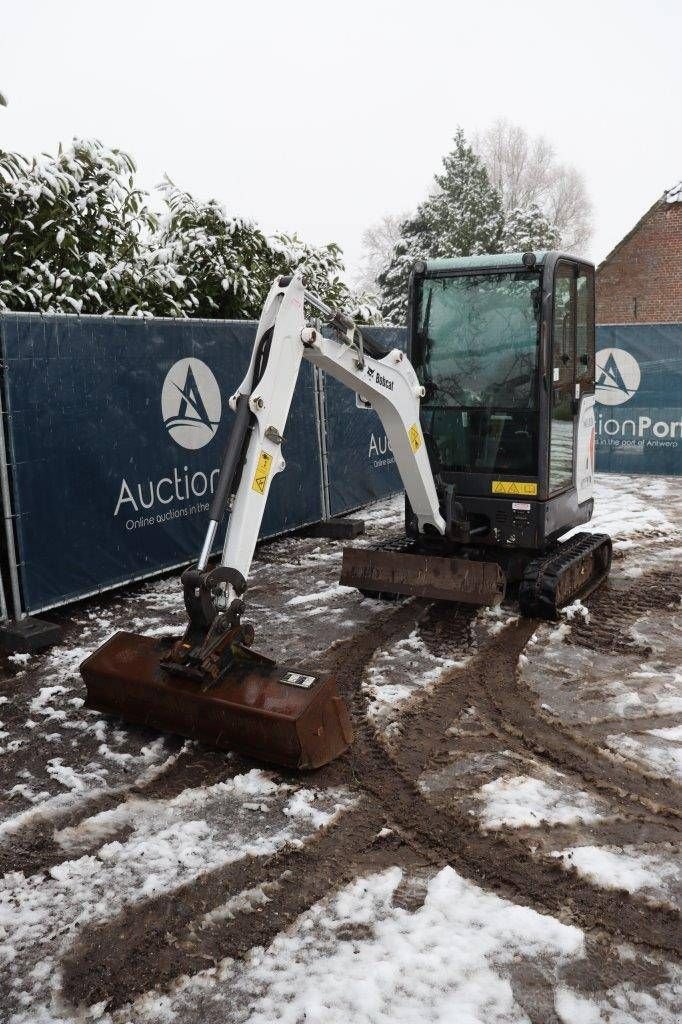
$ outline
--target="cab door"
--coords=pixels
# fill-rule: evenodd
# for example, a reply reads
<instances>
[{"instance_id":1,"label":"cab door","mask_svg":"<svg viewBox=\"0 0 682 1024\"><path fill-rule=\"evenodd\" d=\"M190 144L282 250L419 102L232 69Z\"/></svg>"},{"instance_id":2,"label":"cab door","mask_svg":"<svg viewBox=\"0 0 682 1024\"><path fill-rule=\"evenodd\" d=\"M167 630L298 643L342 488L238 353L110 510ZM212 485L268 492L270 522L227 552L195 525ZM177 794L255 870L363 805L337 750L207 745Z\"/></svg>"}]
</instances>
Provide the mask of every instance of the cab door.
<instances>
[{"instance_id":1,"label":"cab door","mask_svg":"<svg viewBox=\"0 0 682 1024\"><path fill-rule=\"evenodd\" d=\"M573 486L577 402L575 389L576 381L576 287L577 265L561 259L555 268L552 326L549 468L549 495L553 496Z\"/></svg>"}]
</instances>

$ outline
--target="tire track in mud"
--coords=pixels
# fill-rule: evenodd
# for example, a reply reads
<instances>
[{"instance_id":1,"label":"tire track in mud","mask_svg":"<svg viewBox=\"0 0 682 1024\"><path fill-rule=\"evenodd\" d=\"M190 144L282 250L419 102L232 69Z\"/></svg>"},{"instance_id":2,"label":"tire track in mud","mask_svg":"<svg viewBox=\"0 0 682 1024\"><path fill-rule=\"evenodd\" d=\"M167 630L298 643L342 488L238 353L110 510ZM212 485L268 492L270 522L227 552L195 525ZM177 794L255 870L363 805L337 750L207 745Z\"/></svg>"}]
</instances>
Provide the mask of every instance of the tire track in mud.
<instances>
[{"instance_id":1,"label":"tire track in mud","mask_svg":"<svg viewBox=\"0 0 682 1024\"><path fill-rule=\"evenodd\" d=\"M519 622L484 644L465 667L446 672L428 692L415 698L403 716L402 757L389 750L367 717L366 700L359 687L363 672L375 653L408 634L417 623L421 629L441 628L446 619L424 602L406 602L336 646L326 663L338 676L340 689L354 706L357 740L343 760L310 776L315 785L338 784L340 774L359 795L360 804L306 842L302 851L284 850L268 860L242 861L204 876L180 890L130 908L108 922L87 926L63 964L63 995L75 1005L109 999L109 1006L121 1006L154 987L166 986L181 974L192 974L224 957L241 957L255 945L265 946L314 902L335 891L362 870L383 867L377 853L377 833L388 822L395 834L384 863L419 862L437 867L450 864L481 887L598 934L605 934L679 958L682 938L679 913L668 907L653 907L625 893L599 889L551 859L533 856L523 838L505 833L483 833L466 810L433 804L417 786L418 775L441 744L442 733L458 714L494 679L498 689L515 676L518 657L537 623ZM198 929L196 921L232 896L256 885L264 885L269 901L264 911L257 909ZM450 610L451 627L467 631L475 612L456 608ZM610 951L598 971L613 974ZM116 979L113 997L111 979Z\"/></svg>"},{"instance_id":2,"label":"tire track in mud","mask_svg":"<svg viewBox=\"0 0 682 1024\"><path fill-rule=\"evenodd\" d=\"M408 775L392 759L381 739L365 718L362 728L364 742L356 745L354 756L364 780L363 786L384 806L387 816L396 823L404 838L412 837L416 848L425 856L452 865L483 888L492 889L511 899L590 930L603 930L637 944L645 944L678 956L682 939L681 920L678 911L665 908L652 909L625 893L618 892L618 906L614 908L614 894L582 881L574 872L565 871L556 861L534 857L526 845L515 836L504 833L483 833L468 813L455 807L434 806L418 788L414 774ZM472 659L458 674L479 685L483 676L501 682L515 673L518 656L535 624L524 622L508 627ZM419 736L426 762L433 742L420 726ZM418 738L412 731L403 735L406 745ZM456 674L449 674L450 685L457 680Z\"/></svg>"},{"instance_id":3,"label":"tire track in mud","mask_svg":"<svg viewBox=\"0 0 682 1024\"><path fill-rule=\"evenodd\" d=\"M208 786L231 779L253 766L239 756L192 745L187 750L181 751L173 762L147 782L135 783L124 789L117 787L83 799L75 806L52 812L42 812L39 804L35 808L35 821L15 827L0 839L0 876L11 871L20 871L28 876L51 868L72 859L74 855L60 845L54 834L63 829L76 827L91 817L120 806L131 799L170 800L188 789ZM82 856L100 847L101 842L94 838L92 847L83 846L78 853ZM123 840L131 830L132 826L123 826L114 838ZM131 731L136 727L128 726Z\"/></svg>"},{"instance_id":4,"label":"tire track in mud","mask_svg":"<svg viewBox=\"0 0 682 1024\"><path fill-rule=\"evenodd\" d=\"M587 723L574 723L570 728L579 736L599 741L611 734L643 735L651 730L679 726L681 717L680 713L663 713L659 714L654 712L650 715L624 718L606 718Z\"/></svg>"},{"instance_id":5,"label":"tire track in mud","mask_svg":"<svg viewBox=\"0 0 682 1024\"><path fill-rule=\"evenodd\" d=\"M660 776L613 754L598 741L589 730L567 725L541 708L539 700L514 669L505 680L493 673L479 680L479 701L495 726L522 743L527 750L559 768L576 774L594 789L606 791L621 804L639 804L655 815L664 815L669 825L682 829L682 788L674 780ZM619 650L630 641L622 629L647 611L669 607L682 588L682 574L673 572L658 573L639 578L633 593L614 592L608 585L596 592L590 602L590 622L574 620L566 641L596 650L608 649L610 643ZM524 624L519 623L511 629L520 630Z\"/></svg>"},{"instance_id":6,"label":"tire track in mud","mask_svg":"<svg viewBox=\"0 0 682 1024\"><path fill-rule=\"evenodd\" d=\"M106 999L109 1010L119 1007L154 987L167 986L181 975L195 973L227 957L242 957L254 946L265 946L292 921L321 898L353 878L355 872L354 855L362 849L371 849L377 833L376 808L367 807L346 813L334 825L320 831L300 849L285 848L271 857L245 858L199 878L177 890L128 909L114 919L89 928L62 963L62 993L74 1005L90 1005ZM231 896L262 886L269 899L265 912L240 913L206 929L201 927L204 916L224 904Z\"/></svg>"}]
</instances>

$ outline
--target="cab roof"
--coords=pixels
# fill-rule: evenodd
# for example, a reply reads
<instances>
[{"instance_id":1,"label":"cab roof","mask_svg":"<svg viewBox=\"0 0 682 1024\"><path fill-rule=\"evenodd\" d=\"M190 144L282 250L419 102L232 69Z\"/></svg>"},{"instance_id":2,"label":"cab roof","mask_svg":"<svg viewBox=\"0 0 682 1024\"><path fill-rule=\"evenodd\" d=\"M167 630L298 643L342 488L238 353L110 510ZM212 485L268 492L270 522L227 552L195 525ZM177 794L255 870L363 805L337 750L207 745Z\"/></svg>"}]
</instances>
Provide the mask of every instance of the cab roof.
<instances>
[{"instance_id":1,"label":"cab roof","mask_svg":"<svg viewBox=\"0 0 682 1024\"><path fill-rule=\"evenodd\" d=\"M488 254L464 257L430 259L426 260L426 273L456 271L463 271L481 269L495 269L504 270L524 267L522 260L523 253L507 253L492 255ZM541 268L546 259L550 255L550 251L537 251L533 250L536 260L535 268Z\"/></svg>"}]
</instances>

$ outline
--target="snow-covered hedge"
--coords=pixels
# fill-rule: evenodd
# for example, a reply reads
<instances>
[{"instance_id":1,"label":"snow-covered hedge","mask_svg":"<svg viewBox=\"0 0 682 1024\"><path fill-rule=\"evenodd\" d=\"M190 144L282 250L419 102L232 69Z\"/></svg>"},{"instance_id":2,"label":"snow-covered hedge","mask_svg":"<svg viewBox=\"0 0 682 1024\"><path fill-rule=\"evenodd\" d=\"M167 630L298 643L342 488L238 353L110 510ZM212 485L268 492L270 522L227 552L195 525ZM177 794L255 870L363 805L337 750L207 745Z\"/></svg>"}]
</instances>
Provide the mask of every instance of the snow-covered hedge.
<instances>
[{"instance_id":1,"label":"snow-covered hedge","mask_svg":"<svg viewBox=\"0 0 682 1024\"><path fill-rule=\"evenodd\" d=\"M266 237L254 222L230 216L215 199L203 203L167 180L159 187L160 215L153 210L149 194L137 187L133 158L96 140L75 140L69 148L60 148L56 156L44 154L31 160L19 154L0 151L0 310L82 313L242 318L257 317L274 276L302 266L307 286L332 304L368 323L377 321L377 309L369 296L356 295L342 282L342 252L335 243L313 248L294 236Z\"/></svg>"}]
</instances>

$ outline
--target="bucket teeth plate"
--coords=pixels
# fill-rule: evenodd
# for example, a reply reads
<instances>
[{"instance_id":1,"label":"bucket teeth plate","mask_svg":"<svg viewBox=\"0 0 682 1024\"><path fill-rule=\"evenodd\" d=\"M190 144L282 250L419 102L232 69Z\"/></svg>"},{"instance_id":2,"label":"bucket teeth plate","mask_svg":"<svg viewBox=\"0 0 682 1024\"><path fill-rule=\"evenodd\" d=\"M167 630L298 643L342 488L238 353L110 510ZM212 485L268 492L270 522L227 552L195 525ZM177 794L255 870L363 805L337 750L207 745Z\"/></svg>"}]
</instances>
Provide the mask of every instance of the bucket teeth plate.
<instances>
[{"instance_id":1,"label":"bucket teeth plate","mask_svg":"<svg viewBox=\"0 0 682 1024\"><path fill-rule=\"evenodd\" d=\"M346 548L343 552L341 583L365 591L418 596L440 600L486 605L499 603L505 593L505 576L496 562L484 562L445 556L354 548Z\"/></svg>"},{"instance_id":2,"label":"bucket teeth plate","mask_svg":"<svg viewBox=\"0 0 682 1024\"><path fill-rule=\"evenodd\" d=\"M122 717L127 721L196 739L208 745L236 751L264 762L299 769L315 769L338 757L352 742L352 723L333 679L282 666L246 662L237 665L218 683L205 690L190 679L165 671L159 662L167 655L171 641L120 631L82 663L81 672L87 688L86 707Z\"/></svg>"}]
</instances>

